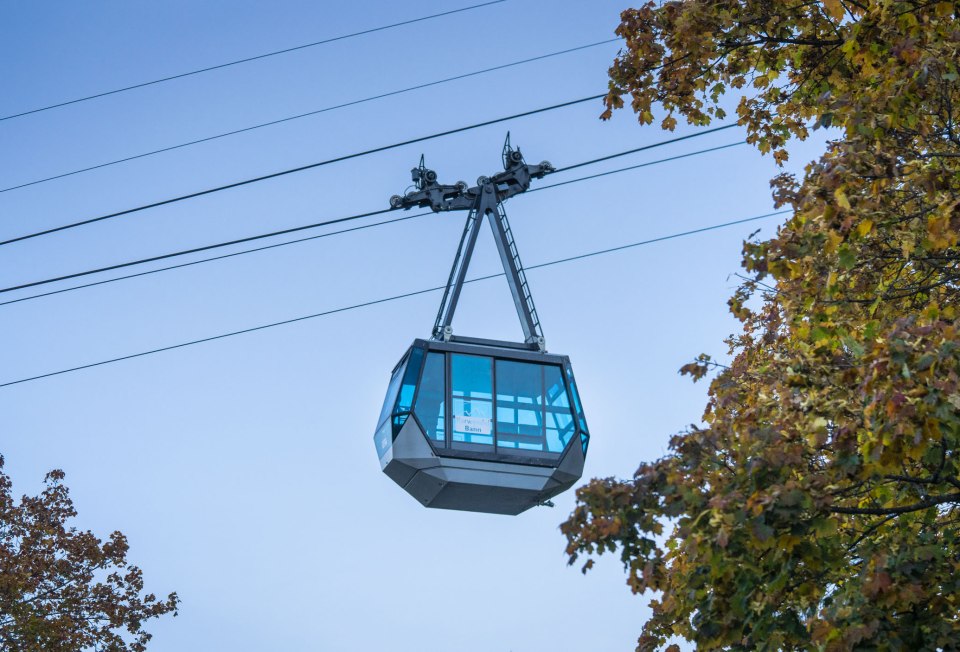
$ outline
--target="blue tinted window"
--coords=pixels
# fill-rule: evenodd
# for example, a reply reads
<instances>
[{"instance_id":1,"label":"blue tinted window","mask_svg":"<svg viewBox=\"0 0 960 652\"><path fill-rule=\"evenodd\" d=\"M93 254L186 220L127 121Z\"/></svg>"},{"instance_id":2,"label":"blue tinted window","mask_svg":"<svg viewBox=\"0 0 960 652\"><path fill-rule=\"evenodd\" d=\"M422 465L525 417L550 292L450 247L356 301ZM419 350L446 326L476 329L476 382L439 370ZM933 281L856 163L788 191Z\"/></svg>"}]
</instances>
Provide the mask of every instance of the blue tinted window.
<instances>
[{"instance_id":1,"label":"blue tinted window","mask_svg":"<svg viewBox=\"0 0 960 652\"><path fill-rule=\"evenodd\" d=\"M497 446L503 448L531 451L544 451L543 392L542 365L522 362L499 360L496 365L497 409Z\"/></svg>"},{"instance_id":2,"label":"blue tinted window","mask_svg":"<svg viewBox=\"0 0 960 652\"><path fill-rule=\"evenodd\" d=\"M396 437L409 416L409 412L405 413L396 414L392 417L393 429L392 427L393 436Z\"/></svg>"},{"instance_id":3,"label":"blue tinted window","mask_svg":"<svg viewBox=\"0 0 960 652\"><path fill-rule=\"evenodd\" d=\"M375 444L379 458L382 458L385 453L391 448L393 440L389 422L384 422L375 434Z\"/></svg>"},{"instance_id":4,"label":"blue tinted window","mask_svg":"<svg viewBox=\"0 0 960 652\"><path fill-rule=\"evenodd\" d=\"M458 354L451 354L452 396L492 399L492 361L490 357Z\"/></svg>"},{"instance_id":5,"label":"blue tinted window","mask_svg":"<svg viewBox=\"0 0 960 652\"><path fill-rule=\"evenodd\" d=\"M584 432L588 432L577 388L571 367L568 363L565 369L574 403L581 430Z\"/></svg>"},{"instance_id":6,"label":"blue tinted window","mask_svg":"<svg viewBox=\"0 0 960 652\"><path fill-rule=\"evenodd\" d=\"M493 446L492 404L491 400L475 399L453 398L451 404L453 420L452 441L457 442L488 445Z\"/></svg>"},{"instance_id":7,"label":"blue tinted window","mask_svg":"<svg viewBox=\"0 0 960 652\"><path fill-rule=\"evenodd\" d=\"M563 451L575 431L573 416L571 412L566 388L559 367L551 366L544 366L545 388L545 414L547 451L558 453Z\"/></svg>"},{"instance_id":8,"label":"blue tinted window","mask_svg":"<svg viewBox=\"0 0 960 652\"><path fill-rule=\"evenodd\" d=\"M428 353L417 396L415 412L420 422L425 429L427 437L441 446L445 439L444 421L445 415L445 375L444 354L432 352Z\"/></svg>"},{"instance_id":9,"label":"blue tinted window","mask_svg":"<svg viewBox=\"0 0 960 652\"><path fill-rule=\"evenodd\" d=\"M452 421L451 438L454 448L459 443L493 446L492 367L492 359L488 357L457 354L450 354L452 395L451 410Z\"/></svg>"},{"instance_id":10,"label":"blue tinted window","mask_svg":"<svg viewBox=\"0 0 960 652\"><path fill-rule=\"evenodd\" d=\"M391 379L378 421L378 426L384 421L391 412L396 400L399 389L400 383L406 368L406 361L397 368Z\"/></svg>"},{"instance_id":11,"label":"blue tinted window","mask_svg":"<svg viewBox=\"0 0 960 652\"><path fill-rule=\"evenodd\" d=\"M393 412L408 412L411 410L417 382L424 353L424 349L414 348L411 352L401 387L396 408Z\"/></svg>"}]
</instances>

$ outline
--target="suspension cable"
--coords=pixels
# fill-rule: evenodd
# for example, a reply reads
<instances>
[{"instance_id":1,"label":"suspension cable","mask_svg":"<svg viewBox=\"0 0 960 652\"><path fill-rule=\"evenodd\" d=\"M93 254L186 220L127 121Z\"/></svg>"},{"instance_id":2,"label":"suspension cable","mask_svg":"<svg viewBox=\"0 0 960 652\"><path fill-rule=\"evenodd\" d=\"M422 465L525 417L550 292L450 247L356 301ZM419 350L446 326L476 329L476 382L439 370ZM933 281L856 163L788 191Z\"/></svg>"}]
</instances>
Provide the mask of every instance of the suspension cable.
<instances>
[{"instance_id":1,"label":"suspension cable","mask_svg":"<svg viewBox=\"0 0 960 652\"><path fill-rule=\"evenodd\" d=\"M103 280L37 294L6 301L0 302L0 306L7 305L101 285L196 265L285 246L314 240L355 231L362 230L409 220L415 218L435 214L431 212L424 212L350 228L338 230L307 237L239 251L231 253L153 269L145 271L111 278Z\"/></svg>"},{"instance_id":2,"label":"suspension cable","mask_svg":"<svg viewBox=\"0 0 960 652\"><path fill-rule=\"evenodd\" d=\"M344 222L387 213L396 209L388 208L311 224L227 241L112 265L21 284L0 289L0 294L90 275L124 268L229 246ZM729 128L725 126L672 139L661 141L639 148L635 148L600 158L593 161L560 168L558 172L576 168L662 146ZM742 144L738 142L720 147L708 149L650 163L630 167L605 173L609 174L694 155ZM574 180L553 185L564 185L577 181Z\"/></svg>"},{"instance_id":3,"label":"suspension cable","mask_svg":"<svg viewBox=\"0 0 960 652\"><path fill-rule=\"evenodd\" d=\"M126 215L207 195L287 175L402 147L476 129L487 126L584 103L602 98L606 94L599 94L473 124L366 150L260 176L159 201L104 215L0 241L1 246L42 236Z\"/></svg>"},{"instance_id":4,"label":"suspension cable","mask_svg":"<svg viewBox=\"0 0 960 652\"><path fill-rule=\"evenodd\" d=\"M392 296L262 325L203 338L110 359L1 383L1 388L74 372L181 348L304 321L420 295L442 290L446 286L437 286ZM550 261L526 267L527 270L538 269L607 254L641 246L729 227L789 213L789 209L774 212L677 233ZM505 275L501 272L467 280L465 283L473 283L487 280Z\"/></svg>"},{"instance_id":5,"label":"suspension cable","mask_svg":"<svg viewBox=\"0 0 960 652\"><path fill-rule=\"evenodd\" d=\"M350 228L239 251L227 254L154 269L146 271L112 278L1 302L0 307L11 304L82 289L200 264L304 242L364 229L387 225L415 218L435 214L431 212L424 212L398 218ZM526 194L567 185L672 161L747 144L744 140L736 142L621 168L531 189Z\"/></svg>"},{"instance_id":6,"label":"suspension cable","mask_svg":"<svg viewBox=\"0 0 960 652\"><path fill-rule=\"evenodd\" d=\"M259 129L373 101L496 71L583 50L618 41L619 37L517 61L408 87L326 107L319 109L245 127L177 144L46 177L0 189L0 193L11 191L131 161L252 131Z\"/></svg>"},{"instance_id":7,"label":"suspension cable","mask_svg":"<svg viewBox=\"0 0 960 652\"><path fill-rule=\"evenodd\" d=\"M0 121L4 121L54 109L165 82L233 66L295 51L301 50L403 26L501 3L508 0L493 0L483 3L420 17L321 40L207 67L90 95L0 117Z\"/></svg>"}]
</instances>

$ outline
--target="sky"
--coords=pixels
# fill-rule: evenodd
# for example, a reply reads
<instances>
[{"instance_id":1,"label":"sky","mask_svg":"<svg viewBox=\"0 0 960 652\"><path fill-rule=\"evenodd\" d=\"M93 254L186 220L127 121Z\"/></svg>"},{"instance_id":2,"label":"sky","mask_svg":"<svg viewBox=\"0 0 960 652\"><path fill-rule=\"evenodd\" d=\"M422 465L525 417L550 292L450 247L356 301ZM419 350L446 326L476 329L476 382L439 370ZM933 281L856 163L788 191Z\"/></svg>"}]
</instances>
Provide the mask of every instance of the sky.
<instances>
[{"instance_id":1,"label":"sky","mask_svg":"<svg viewBox=\"0 0 960 652\"><path fill-rule=\"evenodd\" d=\"M37 493L47 470L62 468L79 514L74 525L104 536L121 529L150 591L182 597L181 614L149 624L154 652L224 649L458 651L632 650L648 609L649 596L631 596L617 557L608 555L586 576L567 564L559 525L574 508L574 491L516 517L425 509L381 473L372 437L391 369L415 337L429 336L440 295L436 292L0 388L0 449L17 493ZM199 138L469 72L613 38L623 0L508 0L499 4L305 49L0 122L0 187L4 188ZM11 381L441 285L446 280L465 214L428 216L0 307L0 385ZM769 237L781 216L539 269L528 274L549 350L572 358L592 438L584 477L629 477L640 462L666 455L670 435L701 419L707 386L679 376L676 370L702 351L724 358L724 337L737 328L725 305L737 284L742 241L756 230ZM0 247L2 287L388 207L389 196L403 193L421 154L446 184L497 173L505 132L533 163L545 159L561 167L697 131L681 123L674 135L639 125L628 110L603 123L600 102L591 102L363 157ZM0 193L0 240L200 190L603 92L616 42ZM20 2L0 2L0 116L175 74L465 6L450 0L311 2L305 0ZM779 171L770 158L740 146L513 198L505 206L526 266L772 212L768 180ZM516 340L522 336L506 282L495 278L465 288L453 327L458 334ZM533 187L743 140L739 127L537 181ZM501 265L487 231L481 233L470 276L496 273ZM818 155L821 141L794 147L790 171ZM36 288L0 294L0 302L36 294Z\"/></svg>"}]
</instances>

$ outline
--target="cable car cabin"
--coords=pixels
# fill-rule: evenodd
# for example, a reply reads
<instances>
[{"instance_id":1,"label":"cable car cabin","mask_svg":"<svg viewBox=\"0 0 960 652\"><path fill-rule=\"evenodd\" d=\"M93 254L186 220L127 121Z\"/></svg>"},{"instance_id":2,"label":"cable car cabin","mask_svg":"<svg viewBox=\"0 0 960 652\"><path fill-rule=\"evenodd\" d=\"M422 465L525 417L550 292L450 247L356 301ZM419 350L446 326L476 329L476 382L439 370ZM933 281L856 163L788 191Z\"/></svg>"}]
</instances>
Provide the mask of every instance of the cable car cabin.
<instances>
[{"instance_id":1,"label":"cable car cabin","mask_svg":"<svg viewBox=\"0 0 960 652\"><path fill-rule=\"evenodd\" d=\"M528 166L519 150L511 148L508 134L502 153L504 170L490 177L480 177L475 188L461 182L451 185L438 184L435 171L426 169L423 160L411 171L416 190L389 200L392 208L430 207L434 212L467 211L468 215L430 340L417 339L394 369L374 437L383 471L427 507L516 515L570 488L582 476L589 435L568 357L548 353L534 303L502 202L529 189L531 179L539 179L555 170L547 161ZM522 344L453 336L452 321L478 234L485 219L490 225L524 335Z\"/></svg>"},{"instance_id":2,"label":"cable car cabin","mask_svg":"<svg viewBox=\"0 0 960 652\"><path fill-rule=\"evenodd\" d=\"M523 349L523 345L463 338L459 341L416 340L394 369L376 431L375 442L383 471L427 507L516 515L570 488L582 475L589 436L568 357Z\"/></svg>"}]
</instances>

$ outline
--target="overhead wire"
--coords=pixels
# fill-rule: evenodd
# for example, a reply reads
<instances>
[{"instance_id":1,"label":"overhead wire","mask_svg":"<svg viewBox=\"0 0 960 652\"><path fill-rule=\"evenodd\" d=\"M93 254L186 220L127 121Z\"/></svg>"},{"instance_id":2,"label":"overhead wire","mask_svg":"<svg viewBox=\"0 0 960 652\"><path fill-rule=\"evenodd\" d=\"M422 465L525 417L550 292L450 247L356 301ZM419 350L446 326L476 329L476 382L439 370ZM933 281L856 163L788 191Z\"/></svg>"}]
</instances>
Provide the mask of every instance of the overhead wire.
<instances>
[{"instance_id":1,"label":"overhead wire","mask_svg":"<svg viewBox=\"0 0 960 652\"><path fill-rule=\"evenodd\" d=\"M181 256L210 250L320 227L387 213L397 209L387 208L310 224L227 241L126 262L16 285L0 289L0 294L90 275L168 259ZM560 168L554 174L588 165L610 160L697 137L704 136L727 129L736 125L728 125L668 139L605 156L594 160ZM671 158L664 161L712 151L721 147ZM655 163L648 163L629 167L634 169ZM723 147L733 146L740 143L734 143Z\"/></svg>"},{"instance_id":2,"label":"overhead wire","mask_svg":"<svg viewBox=\"0 0 960 652\"><path fill-rule=\"evenodd\" d=\"M92 218L0 241L1 246L79 227L98 222L227 190L361 157L480 128L487 126L580 104L605 97L606 93L586 97L473 124L370 149L264 175L154 202Z\"/></svg>"},{"instance_id":3,"label":"overhead wire","mask_svg":"<svg viewBox=\"0 0 960 652\"><path fill-rule=\"evenodd\" d=\"M350 107L377 100L476 76L559 56L619 41L619 38L614 38L537 56L437 80L330 106L315 110L286 117L185 142L98 164L0 189L0 193L7 192L111 166L239 134L324 113L338 109Z\"/></svg>"},{"instance_id":4,"label":"overhead wire","mask_svg":"<svg viewBox=\"0 0 960 652\"><path fill-rule=\"evenodd\" d=\"M403 146L601 98L604 94L589 97L430 135L229 184L2 241L1 246L193 198ZM619 39L599 42L439 80L293 116L42 179L0 190L4 192L239 133L415 90L609 43ZM362 308L442 290L445 286L437 286L217 335L12 381L0 383L1 388L177 349ZM492 1L396 23L204 68L2 117L3 121L122 92L281 54L435 18L501 3L508 0ZM384 209L274 232L59 277L0 290L6 292L81 276L252 241L386 213L394 209ZM211 261L315 239L399 222L430 214L425 212L295 240L153 270L0 303L2 305ZM604 255L636 247L715 230L785 214L790 211L782 210L545 262L525 267L533 270ZM744 144L737 142L534 188L531 193ZM557 169L555 174L736 126L726 125L720 127ZM502 272L465 280L465 283L475 283L503 276Z\"/></svg>"},{"instance_id":5,"label":"overhead wire","mask_svg":"<svg viewBox=\"0 0 960 652\"><path fill-rule=\"evenodd\" d=\"M357 227L350 228L239 251L227 254L149 270L89 283L0 302L0 307L44 297L144 276L238 256L319 239L327 237L370 228L387 225L415 218L435 214L431 211L414 214L391 220L387 220ZM746 144L745 140L737 142L634 165L531 189L527 193L543 190L637 169ZM327 224L325 222L305 227L301 230ZM271 233L258 237L272 237Z\"/></svg>"},{"instance_id":6,"label":"overhead wire","mask_svg":"<svg viewBox=\"0 0 960 652\"><path fill-rule=\"evenodd\" d=\"M64 293L158 273L215 261L252 253L347 233L405 221L415 218L435 214L429 211L421 213L417 213L397 218L325 233L307 237L239 251L213 257L172 265L84 284L60 289L1 302L0 307L7 305Z\"/></svg>"},{"instance_id":7,"label":"overhead wire","mask_svg":"<svg viewBox=\"0 0 960 652\"><path fill-rule=\"evenodd\" d=\"M315 223L232 240L225 242L202 246L103 267L23 284L16 286L0 289L1 293L43 285L51 283L124 268L210 250L301 231L383 214L395 211L392 207Z\"/></svg>"},{"instance_id":8,"label":"overhead wire","mask_svg":"<svg viewBox=\"0 0 960 652\"><path fill-rule=\"evenodd\" d=\"M682 154L654 161L619 168L599 173L529 189L526 193L537 192L583 181L599 178L654 165L730 148L747 144L745 140L735 142Z\"/></svg>"},{"instance_id":9,"label":"overhead wire","mask_svg":"<svg viewBox=\"0 0 960 652\"><path fill-rule=\"evenodd\" d=\"M49 105L0 117L0 121L5 121L95 99L212 71L288 53L404 26L437 18L503 3L508 0L490 0L490 1L393 23L287 48L231 61L216 65L193 70L127 86Z\"/></svg>"},{"instance_id":10,"label":"overhead wire","mask_svg":"<svg viewBox=\"0 0 960 652\"><path fill-rule=\"evenodd\" d=\"M386 225L432 214L432 212L424 212L356 227L326 233L255 248L170 266L162 267L142 272L112 278L1 302L0 307L11 304L82 289L200 264L314 240L350 232ZM638 164L531 189L527 193L558 187L685 158L712 152L746 144L745 140ZM304 230L329 224L329 222L323 222L296 228ZM256 236L257 239L273 237L275 233ZM0 293L13 290L3 289Z\"/></svg>"},{"instance_id":11,"label":"overhead wire","mask_svg":"<svg viewBox=\"0 0 960 652\"><path fill-rule=\"evenodd\" d=\"M442 290L446 286L436 286L320 312L225 333L110 359L1 383L1 388L74 372L141 357L277 327L398 300ZM727 222L659 237L554 260L526 267L527 270L539 269L570 262L612 253L641 246L729 227L785 214L790 212L788 209ZM474 283L502 276L502 272L465 280L465 283Z\"/></svg>"},{"instance_id":12,"label":"overhead wire","mask_svg":"<svg viewBox=\"0 0 960 652\"><path fill-rule=\"evenodd\" d=\"M644 151L658 147L667 144L672 144L733 128L739 125L735 123L698 131L666 140L601 157L570 165L555 169L549 174L556 174L614 159L627 155Z\"/></svg>"}]
</instances>

